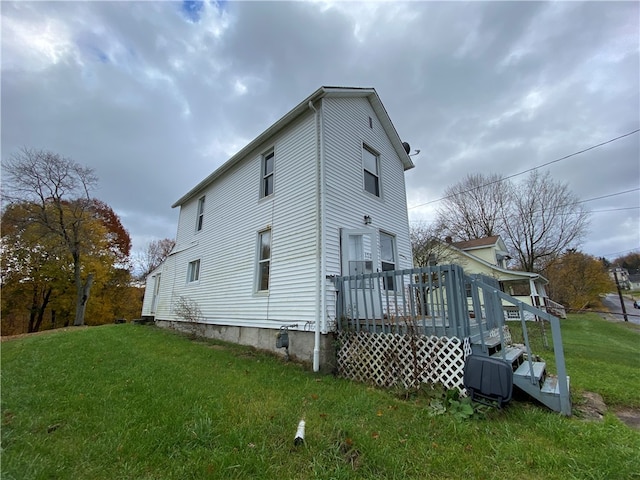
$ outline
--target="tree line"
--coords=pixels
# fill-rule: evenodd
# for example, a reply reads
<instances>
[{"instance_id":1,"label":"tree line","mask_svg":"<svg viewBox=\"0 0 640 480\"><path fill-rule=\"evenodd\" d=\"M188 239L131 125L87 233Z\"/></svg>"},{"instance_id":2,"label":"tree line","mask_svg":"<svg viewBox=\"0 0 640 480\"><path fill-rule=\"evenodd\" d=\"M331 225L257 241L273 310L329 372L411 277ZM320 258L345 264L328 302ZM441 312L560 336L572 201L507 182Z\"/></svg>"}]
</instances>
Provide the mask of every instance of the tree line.
<instances>
[{"instance_id":1,"label":"tree line","mask_svg":"<svg viewBox=\"0 0 640 480\"><path fill-rule=\"evenodd\" d=\"M108 204L92 196L92 191L97 185L98 179L94 171L58 154L49 151L23 148L3 162L2 223L0 250L2 257L1 285L2 335L35 331L42 329L75 325L112 323L117 318L131 319L140 316L143 292L139 284L141 277L133 274L133 260L131 256L131 239L118 216ZM144 275L161 263L163 252L173 247L170 239L151 243L138 262ZM162 243L164 250L151 251Z\"/></svg>"}]
</instances>

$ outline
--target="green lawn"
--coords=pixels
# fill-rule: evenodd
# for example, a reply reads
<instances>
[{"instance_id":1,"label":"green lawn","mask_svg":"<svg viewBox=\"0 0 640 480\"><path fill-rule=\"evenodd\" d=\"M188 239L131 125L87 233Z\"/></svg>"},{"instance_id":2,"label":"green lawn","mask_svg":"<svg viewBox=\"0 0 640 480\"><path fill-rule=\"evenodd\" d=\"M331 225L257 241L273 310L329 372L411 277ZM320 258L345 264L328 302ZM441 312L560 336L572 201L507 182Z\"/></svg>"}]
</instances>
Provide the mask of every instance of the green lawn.
<instances>
[{"instance_id":1,"label":"green lawn","mask_svg":"<svg viewBox=\"0 0 640 480\"><path fill-rule=\"evenodd\" d=\"M166 330L129 324L114 325L48 333L2 343L2 479L198 479L203 478L325 479L358 478L579 479L640 478L640 433L622 424L613 414L607 414L603 422L586 422L574 417L567 419L530 402L513 402L502 411L495 410L464 420L449 414L432 416L427 394L404 400L388 392L307 371L298 365L242 347L194 341ZM574 391L596 391L617 406L638 406L638 329L578 315L563 322L568 368ZM306 443L299 448L292 445L299 419L306 419Z\"/></svg>"},{"instance_id":2,"label":"green lawn","mask_svg":"<svg viewBox=\"0 0 640 480\"><path fill-rule=\"evenodd\" d=\"M585 314L575 315L569 314L567 320L562 321L562 332L567 371L571 381L572 397L575 404L580 402L580 393L585 390L596 392L602 395L607 405L614 407L621 406L640 408L640 326L630 323L604 321L597 314ZM553 352L544 348L540 329L538 325L529 323L529 338L532 344L532 351L543 358L548 365L551 372L555 372L555 360ZM518 322L508 322L514 342L522 342L522 334ZM546 330L549 345L553 344L548 324Z\"/></svg>"}]
</instances>

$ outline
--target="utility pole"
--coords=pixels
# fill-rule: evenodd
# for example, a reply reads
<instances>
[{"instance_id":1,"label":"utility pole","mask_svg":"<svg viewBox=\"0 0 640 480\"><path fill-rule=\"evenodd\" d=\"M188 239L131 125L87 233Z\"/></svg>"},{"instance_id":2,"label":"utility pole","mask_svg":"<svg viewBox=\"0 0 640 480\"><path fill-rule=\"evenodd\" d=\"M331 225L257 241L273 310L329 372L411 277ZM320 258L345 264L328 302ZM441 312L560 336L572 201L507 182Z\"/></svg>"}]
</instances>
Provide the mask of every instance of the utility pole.
<instances>
[{"instance_id":1,"label":"utility pole","mask_svg":"<svg viewBox=\"0 0 640 480\"><path fill-rule=\"evenodd\" d=\"M628 318L621 290L616 270L614 268L614 275L615 281L617 288L618 293L624 318L624 321L628 322Z\"/></svg>"}]
</instances>

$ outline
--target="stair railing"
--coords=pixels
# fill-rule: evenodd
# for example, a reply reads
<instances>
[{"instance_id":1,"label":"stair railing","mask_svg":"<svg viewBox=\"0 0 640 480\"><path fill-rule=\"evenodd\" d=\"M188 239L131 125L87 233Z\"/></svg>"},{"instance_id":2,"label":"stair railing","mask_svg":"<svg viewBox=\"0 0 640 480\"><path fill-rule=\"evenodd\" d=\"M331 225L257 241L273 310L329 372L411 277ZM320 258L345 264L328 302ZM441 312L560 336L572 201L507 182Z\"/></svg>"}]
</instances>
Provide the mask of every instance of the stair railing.
<instances>
[{"instance_id":1,"label":"stair railing","mask_svg":"<svg viewBox=\"0 0 640 480\"><path fill-rule=\"evenodd\" d=\"M466 281L472 284L472 291L477 288L481 293L486 305L494 305L497 300L502 311L510 304L518 308L531 380L532 384L537 384L533 371L533 357L531 349L525 312L530 314L530 317L549 322L551 328L553 347L560 399L561 413L565 415L571 415L571 406L565 359L559 318L544 310L532 306L510 296L492 286L485 284L479 279L467 276ZM500 322L501 342L503 347L505 346L502 334L505 319L504 314L495 317Z\"/></svg>"}]
</instances>

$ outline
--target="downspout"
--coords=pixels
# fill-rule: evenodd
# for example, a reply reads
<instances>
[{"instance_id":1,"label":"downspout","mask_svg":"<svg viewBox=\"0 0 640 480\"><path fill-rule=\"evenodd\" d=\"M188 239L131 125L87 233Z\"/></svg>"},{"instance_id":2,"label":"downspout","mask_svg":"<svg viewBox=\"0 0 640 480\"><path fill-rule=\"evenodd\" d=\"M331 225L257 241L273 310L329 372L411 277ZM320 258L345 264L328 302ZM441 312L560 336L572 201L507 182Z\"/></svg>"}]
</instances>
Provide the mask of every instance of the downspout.
<instances>
[{"instance_id":1,"label":"downspout","mask_svg":"<svg viewBox=\"0 0 640 480\"><path fill-rule=\"evenodd\" d=\"M326 184L324 154L324 110L321 104L321 109L319 113L319 138L320 143L319 147L320 157L320 200L321 222L320 226L321 230L321 269L320 278L321 286L320 290L321 296L321 303L320 301L322 323L321 324L322 332L327 334L326 318L327 320L326 303L327 294L326 267L326 257L324 254L324 247L326 244L326 193L325 186ZM320 101L324 104L324 100Z\"/></svg>"},{"instance_id":2,"label":"downspout","mask_svg":"<svg viewBox=\"0 0 640 480\"><path fill-rule=\"evenodd\" d=\"M320 303L322 318L322 332L327 334L327 257L324 253L324 248L327 243L327 234L326 195L326 184L324 156L324 120L322 106L321 106L319 115L320 117L320 211L322 218L320 225L321 232L320 232L322 243L322 255L320 259L321 270L320 275L320 293L322 296ZM324 100L320 101L324 104Z\"/></svg>"},{"instance_id":3,"label":"downspout","mask_svg":"<svg viewBox=\"0 0 640 480\"><path fill-rule=\"evenodd\" d=\"M317 261L317 272L316 281L317 303L314 339L313 362L313 371L318 373L320 366L320 324L322 317L321 303L322 299L321 287L323 283L321 279L322 275L322 247L321 243L322 239L322 232L321 224L322 216L320 207L321 199L321 191L320 144L319 119L318 111L314 106L312 101L308 101L309 108L314 111L314 116L316 135L316 179L317 183L316 194L316 210L317 214L316 225Z\"/></svg>"}]
</instances>

